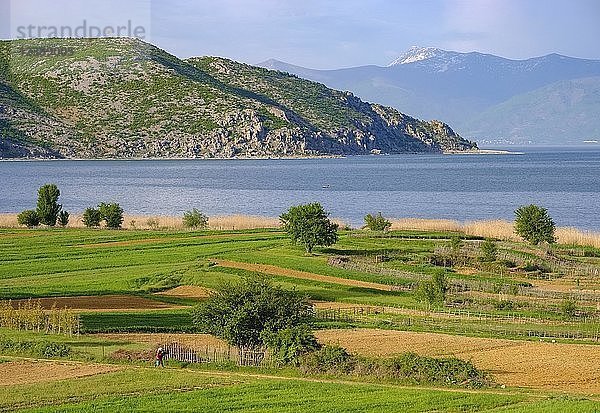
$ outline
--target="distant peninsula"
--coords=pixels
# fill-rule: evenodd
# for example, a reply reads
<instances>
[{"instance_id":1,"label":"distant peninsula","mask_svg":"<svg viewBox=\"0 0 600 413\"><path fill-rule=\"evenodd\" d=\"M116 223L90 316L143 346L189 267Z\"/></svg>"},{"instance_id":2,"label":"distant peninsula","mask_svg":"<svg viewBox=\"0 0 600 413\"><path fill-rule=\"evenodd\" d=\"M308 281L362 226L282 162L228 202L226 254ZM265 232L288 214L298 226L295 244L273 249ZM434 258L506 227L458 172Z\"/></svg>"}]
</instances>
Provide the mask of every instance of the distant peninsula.
<instances>
[{"instance_id":1,"label":"distant peninsula","mask_svg":"<svg viewBox=\"0 0 600 413\"><path fill-rule=\"evenodd\" d=\"M65 158L91 159L174 158L249 158L334 156L374 154L467 152L477 150L476 143L464 139L441 121L422 121L385 106L365 102L348 92L341 92L287 73L248 65L222 58L204 57L182 60L148 43L128 38L104 39L41 39L0 41L0 159L42 159Z\"/></svg>"}]
</instances>

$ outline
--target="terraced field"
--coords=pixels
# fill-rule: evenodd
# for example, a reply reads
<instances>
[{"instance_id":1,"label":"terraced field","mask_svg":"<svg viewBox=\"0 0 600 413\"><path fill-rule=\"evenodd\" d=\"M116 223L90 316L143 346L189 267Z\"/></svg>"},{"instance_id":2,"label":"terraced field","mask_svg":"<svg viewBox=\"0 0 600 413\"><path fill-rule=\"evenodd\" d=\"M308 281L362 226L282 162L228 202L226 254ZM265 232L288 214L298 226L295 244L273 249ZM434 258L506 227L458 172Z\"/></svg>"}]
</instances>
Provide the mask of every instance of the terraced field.
<instances>
[{"instance_id":1,"label":"terraced field","mask_svg":"<svg viewBox=\"0 0 600 413\"><path fill-rule=\"evenodd\" d=\"M599 264L600 249L558 245L550 252L513 242L497 242L501 255L515 260L484 263L477 257L479 239L464 236L459 264L442 266L436 257L448 250L452 233L397 231L384 234L361 231L343 232L334 248L318 249L311 255L292 245L278 230L212 231L118 231L77 229L35 230L0 229L0 298L17 306L31 299L45 309L67 306L80 314L82 336L73 337L0 329L0 339L63 343L73 348L70 355L51 362L29 360L46 358L38 356L24 358L12 350L0 351L0 385L5 391L0 410L18 409L97 411L125 411L157 405L179 410L189 403L203 403L208 411L236 411L250 408L283 411L355 411L356 401L361 400L362 411L578 411L597 411L600 398L599 371L600 291L585 287L598 282L590 268ZM358 378L352 384L336 377L299 377L297 371L272 369L233 372L226 367L198 364L187 370L177 363L162 371L146 369L156 347L170 341L193 347L216 349L225 343L197 331L191 316L192 307L211 293L252 273L261 273L282 287L303 292L315 303L317 337L324 343L338 344L355 353L385 357L409 351L437 357L450 355L469 360L491 373L500 387L482 391L446 390L370 384ZM444 306L425 302L419 292L419 283L435 274L444 274L451 285ZM563 308L567 299L573 302L576 310L566 315ZM571 395L556 400L556 393ZM126 380L130 383L120 388L117 383Z\"/></svg>"}]
</instances>

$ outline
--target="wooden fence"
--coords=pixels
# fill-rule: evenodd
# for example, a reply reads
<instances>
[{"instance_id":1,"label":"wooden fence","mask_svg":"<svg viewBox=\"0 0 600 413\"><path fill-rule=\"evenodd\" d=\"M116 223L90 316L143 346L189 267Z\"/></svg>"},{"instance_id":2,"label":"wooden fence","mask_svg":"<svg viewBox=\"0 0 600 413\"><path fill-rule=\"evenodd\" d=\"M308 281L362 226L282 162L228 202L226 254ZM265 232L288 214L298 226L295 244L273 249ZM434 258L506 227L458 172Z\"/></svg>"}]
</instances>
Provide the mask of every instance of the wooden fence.
<instances>
[{"instance_id":1,"label":"wooden fence","mask_svg":"<svg viewBox=\"0 0 600 413\"><path fill-rule=\"evenodd\" d=\"M197 347L195 346L183 345L177 342L166 343L161 346L166 353L165 360L174 360L187 363L218 363L233 362L240 366L257 366L261 367L270 366L274 363L269 352L262 350L243 350L231 346L223 347L201 346Z\"/></svg>"}]
</instances>

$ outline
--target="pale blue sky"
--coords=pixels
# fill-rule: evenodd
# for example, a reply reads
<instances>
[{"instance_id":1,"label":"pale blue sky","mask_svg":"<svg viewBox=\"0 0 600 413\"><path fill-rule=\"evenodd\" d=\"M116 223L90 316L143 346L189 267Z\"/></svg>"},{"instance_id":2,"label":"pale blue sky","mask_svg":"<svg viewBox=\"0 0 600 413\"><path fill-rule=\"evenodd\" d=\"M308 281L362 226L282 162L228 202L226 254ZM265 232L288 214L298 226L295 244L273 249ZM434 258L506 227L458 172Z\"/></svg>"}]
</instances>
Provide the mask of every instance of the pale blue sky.
<instances>
[{"instance_id":1,"label":"pale blue sky","mask_svg":"<svg viewBox=\"0 0 600 413\"><path fill-rule=\"evenodd\" d=\"M571 56L600 59L600 0L213 0L0 0L0 38L17 37L23 33L17 29L32 25L39 27L69 25L76 28L85 20L89 25L117 27L128 23L145 28L147 40L181 57L204 55L218 55L254 64L272 57L303 66L318 68L334 68L370 64L385 65L412 45L431 46L460 51L479 51L514 58L526 58L555 52Z\"/></svg>"}]
</instances>

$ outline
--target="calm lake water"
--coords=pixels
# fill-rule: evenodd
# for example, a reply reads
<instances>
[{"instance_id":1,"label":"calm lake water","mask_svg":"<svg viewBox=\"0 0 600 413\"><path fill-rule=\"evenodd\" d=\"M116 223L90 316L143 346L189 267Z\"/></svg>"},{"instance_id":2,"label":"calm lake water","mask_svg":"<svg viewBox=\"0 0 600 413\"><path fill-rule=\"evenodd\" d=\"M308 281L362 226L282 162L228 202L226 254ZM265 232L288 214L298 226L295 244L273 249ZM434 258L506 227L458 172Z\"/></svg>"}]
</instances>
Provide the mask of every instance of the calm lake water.
<instances>
[{"instance_id":1,"label":"calm lake water","mask_svg":"<svg viewBox=\"0 0 600 413\"><path fill-rule=\"evenodd\" d=\"M425 217L464 220L501 218L512 219L514 209L523 204L534 203L546 206L559 226L575 226L585 229L600 230L600 148L586 149L525 149L522 155L418 155L349 157L341 159L268 160L37 161L17 162L0 162L0 212L17 212L35 206L37 188L45 183L57 183L62 193L60 201L68 211L79 212L102 201L118 201L128 213L176 215L195 207L210 215L241 214L276 216L292 204L319 201L335 216L358 226L366 213L382 211L388 217Z\"/></svg>"}]
</instances>

